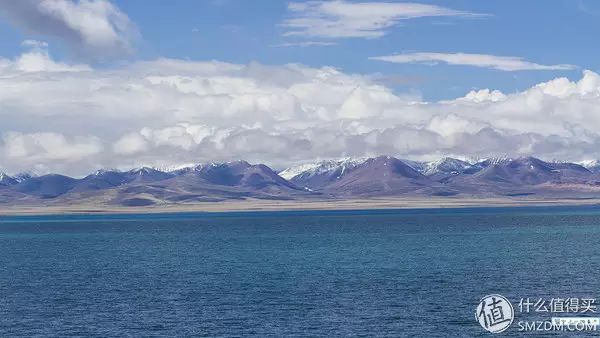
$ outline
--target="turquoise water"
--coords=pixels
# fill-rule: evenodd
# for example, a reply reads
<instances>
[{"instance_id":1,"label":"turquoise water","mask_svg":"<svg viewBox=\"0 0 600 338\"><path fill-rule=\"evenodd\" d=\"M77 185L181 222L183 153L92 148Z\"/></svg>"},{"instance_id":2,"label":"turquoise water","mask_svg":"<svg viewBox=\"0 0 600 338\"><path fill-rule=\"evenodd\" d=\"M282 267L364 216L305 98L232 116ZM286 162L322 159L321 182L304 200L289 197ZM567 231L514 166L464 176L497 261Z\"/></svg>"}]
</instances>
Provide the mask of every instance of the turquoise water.
<instances>
[{"instance_id":1,"label":"turquoise water","mask_svg":"<svg viewBox=\"0 0 600 338\"><path fill-rule=\"evenodd\" d=\"M474 318L475 307L483 295L497 292L512 300L524 297L599 297L600 290L600 207L534 208L354 211L261 212L251 213L74 216L0 217L0 337L37 336L258 336L475 336L485 333ZM518 335L513 325L507 334Z\"/></svg>"}]
</instances>

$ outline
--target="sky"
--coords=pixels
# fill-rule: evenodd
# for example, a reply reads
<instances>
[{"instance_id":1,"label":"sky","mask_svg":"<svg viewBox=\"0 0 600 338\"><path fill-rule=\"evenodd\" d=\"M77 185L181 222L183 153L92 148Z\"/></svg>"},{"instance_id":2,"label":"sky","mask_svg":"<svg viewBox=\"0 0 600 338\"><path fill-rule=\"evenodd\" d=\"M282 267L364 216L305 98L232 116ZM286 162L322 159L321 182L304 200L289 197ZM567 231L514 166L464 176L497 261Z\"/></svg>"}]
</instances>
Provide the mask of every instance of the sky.
<instances>
[{"instance_id":1,"label":"sky","mask_svg":"<svg viewBox=\"0 0 600 338\"><path fill-rule=\"evenodd\" d=\"M600 158L600 62L596 34L600 29L600 3L592 0L508 0L400 1L332 0L288 1L206 0L202 1L64 0L0 0L0 170L10 173L32 170L39 173L56 172L77 176L101 168L130 168L144 165L168 168L195 163L243 159L279 168L328 158L386 155L421 160L450 156L466 158L537 156L547 160L583 161Z\"/></svg>"}]
</instances>

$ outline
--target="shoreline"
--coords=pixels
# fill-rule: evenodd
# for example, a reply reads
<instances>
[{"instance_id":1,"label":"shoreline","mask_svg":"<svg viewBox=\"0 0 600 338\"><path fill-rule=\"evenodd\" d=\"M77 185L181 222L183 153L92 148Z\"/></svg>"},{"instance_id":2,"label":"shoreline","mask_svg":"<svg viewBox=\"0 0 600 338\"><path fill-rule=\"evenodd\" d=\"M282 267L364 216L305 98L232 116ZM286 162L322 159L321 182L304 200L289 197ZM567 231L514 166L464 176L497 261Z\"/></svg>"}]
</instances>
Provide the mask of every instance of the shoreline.
<instances>
[{"instance_id":1,"label":"shoreline","mask_svg":"<svg viewBox=\"0 0 600 338\"><path fill-rule=\"evenodd\" d=\"M316 200L253 200L197 203L193 204L168 204L138 207L106 206L91 205L87 204L62 206L0 206L0 216L38 216L69 215L150 214L204 212L209 213L267 211L286 211L373 210L437 209L484 208L520 207L567 206L589 206L600 205L600 198L582 199L520 199L498 198L459 198L455 199L409 198L374 198L370 199Z\"/></svg>"}]
</instances>

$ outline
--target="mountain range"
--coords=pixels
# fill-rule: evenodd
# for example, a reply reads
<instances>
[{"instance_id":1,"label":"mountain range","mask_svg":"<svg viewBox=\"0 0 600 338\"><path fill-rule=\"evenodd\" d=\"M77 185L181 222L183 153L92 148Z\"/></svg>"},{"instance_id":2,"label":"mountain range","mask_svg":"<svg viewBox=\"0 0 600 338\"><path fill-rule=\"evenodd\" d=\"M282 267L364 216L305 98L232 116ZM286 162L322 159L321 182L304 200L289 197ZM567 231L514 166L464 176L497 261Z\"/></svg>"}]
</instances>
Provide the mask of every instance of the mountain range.
<instances>
[{"instance_id":1,"label":"mountain range","mask_svg":"<svg viewBox=\"0 0 600 338\"><path fill-rule=\"evenodd\" d=\"M372 158L352 158L322 161L290 168L277 172L263 164L251 164L245 161L196 165L168 171L147 167L138 168L127 171L113 170L100 170L79 179L57 174L38 175L24 174L12 176L0 173L0 205L20 205L33 206L86 204L125 206L144 206L166 204L182 204L251 199L282 200L311 199L341 199L403 196L426 197L430 196L445 197L504 197L527 196L538 198L600 198L600 163L596 161L578 163L560 162L546 162L534 157L506 158L494 158L477 161L466 161L447 157L431 162L410 161L389 156L380 156Z\"/></svg>"}]
</instances>

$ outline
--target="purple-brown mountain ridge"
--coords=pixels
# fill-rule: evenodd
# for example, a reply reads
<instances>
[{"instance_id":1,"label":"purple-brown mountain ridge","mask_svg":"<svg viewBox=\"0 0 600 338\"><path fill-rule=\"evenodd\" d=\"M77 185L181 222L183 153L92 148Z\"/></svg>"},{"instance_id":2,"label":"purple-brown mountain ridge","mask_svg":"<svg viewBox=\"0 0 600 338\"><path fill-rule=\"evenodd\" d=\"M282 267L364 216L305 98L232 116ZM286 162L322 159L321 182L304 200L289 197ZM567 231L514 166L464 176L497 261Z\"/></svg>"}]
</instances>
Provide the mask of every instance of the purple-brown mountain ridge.
<instances>
[{"instance_id":1,"label":"purple-brown mountain ridge","mask_svg":"<svg viewBox=\"0 0 600 338\"><path fill-rule=\"evenodd\" d=\"M423 162L400 159L388 155L371 158L352 158L322 161L293 167L278 172L263 164L251 164L245 161L204 164L168 171L145 167L127 171L113 170L101 170L79 179L57 174L36 175L24 174L12 176L0 173L0 205L65 205L88 202L97 204L121 206L145 206L167 204L207 203L220 201L252 199L277 200L330 199L358 199L378 197L487 197L510 197L523 196L539 198L566 198L583 199L600 198L600 165L596 162L575 163L563 162L547 162L534 157L506 158L496 158L469 162L447 157L433 162Z\"/></svg>"}]
</instances>

